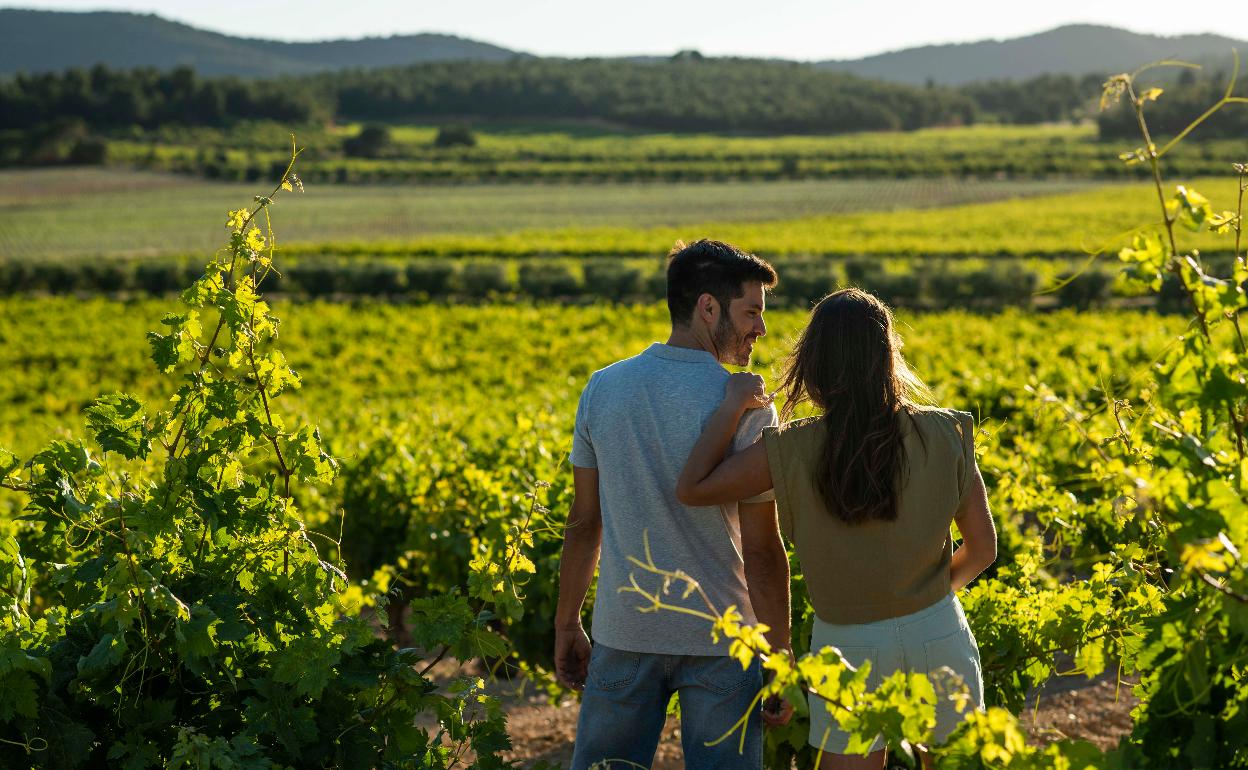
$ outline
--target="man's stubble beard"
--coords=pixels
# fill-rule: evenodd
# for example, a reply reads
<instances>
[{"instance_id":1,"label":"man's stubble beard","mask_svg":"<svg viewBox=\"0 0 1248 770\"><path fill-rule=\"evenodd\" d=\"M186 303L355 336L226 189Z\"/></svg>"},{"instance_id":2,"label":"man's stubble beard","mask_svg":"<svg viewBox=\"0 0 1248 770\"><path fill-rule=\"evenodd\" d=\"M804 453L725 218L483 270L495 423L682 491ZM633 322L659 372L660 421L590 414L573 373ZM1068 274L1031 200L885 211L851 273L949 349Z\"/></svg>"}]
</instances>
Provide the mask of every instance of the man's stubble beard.
<instances>
[{"instance_id":1,"label":"man's stubble beard","mask_svg":"<svg viewBox=\"0 0 1248 770\"><path fill-rule=\"evenodd\" d=\"M736 366L748 366L750 362L751 352L745 343L747 334L738 334L736 329L727 315L722 315L719 320L714 332L712 341L721 360Z\"/></svg>"}]
</instances>

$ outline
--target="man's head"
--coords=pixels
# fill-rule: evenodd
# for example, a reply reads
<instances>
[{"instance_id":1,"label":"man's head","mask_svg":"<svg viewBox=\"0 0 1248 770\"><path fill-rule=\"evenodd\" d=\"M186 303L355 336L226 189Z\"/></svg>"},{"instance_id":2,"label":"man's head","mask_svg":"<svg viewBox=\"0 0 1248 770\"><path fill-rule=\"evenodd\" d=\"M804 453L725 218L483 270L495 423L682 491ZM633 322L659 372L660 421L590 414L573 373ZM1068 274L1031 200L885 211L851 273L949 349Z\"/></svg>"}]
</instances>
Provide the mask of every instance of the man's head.
<instances>
[{"instance_id":1,"label":"man's head","mask_svg":"<svg viewBox=\"0 0 1248 770\"><path fill-rule=\"evenodd\" d=\"M667 299L673 327L687 328L697 336L705 338L711 346L711 352L722 362L740 366L748 365L754 341L767 332L762 318L765 307L765 290L774 286L778 279L774 268L765 261L723 242L703 239L687 246L678 243L669 258L667 273Z\"/></svg>"}]
</instances>

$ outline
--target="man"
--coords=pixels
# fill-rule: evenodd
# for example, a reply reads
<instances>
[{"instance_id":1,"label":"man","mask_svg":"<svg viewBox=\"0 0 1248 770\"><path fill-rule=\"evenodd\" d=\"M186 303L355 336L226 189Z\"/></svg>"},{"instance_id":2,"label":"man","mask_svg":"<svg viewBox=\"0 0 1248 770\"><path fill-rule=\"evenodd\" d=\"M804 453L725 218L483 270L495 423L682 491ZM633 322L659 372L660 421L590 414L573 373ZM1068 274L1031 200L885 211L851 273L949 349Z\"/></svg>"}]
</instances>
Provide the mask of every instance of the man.
<instances>
[{"instance_id":1,"label":"man","mask_svg":"<svg viewBox=\"0 0 1248 770\"><path fill-rule=\"evenodd\" d=\"M578 405L572 454L575 494L565 532L556 623L556 671L561 683L584 691L571 770L585 770L595 763L617 759L620 767L650 767L672 693L679 692L686 768L762 768L762 728L757 705L747 721L744 753L738 753L738 735L709 747L747 713L763 681L757 659L747 670L727 655L727 643L712 644L709 621L679 611L641 612L648 600L627 588L631 577L649 593L662 592L662 579L637 568L627 557L644 558L643 532L657 567L683 570L699 582L718 611L735 604L749 623L759 621L772 628L768 638L776 649L789 649L789 570L771 493L735 505L695 508L681 505L674 494L679 473L705 422L721 402L728 373L720 363L748 366L755 339L764 335L765 290L777 282L775 270L764 261L722 242L702 240L673 252L667 269L667 294L672 326L668 341L592 374ZM747 412L734 441L733 452L749 446L778 419L774 407ZM593 648L581 623L582 605L601 556L592 623ZM697 594L685 598L676 589L663 602L706 611Z\"/></svg>"}]
</instances>

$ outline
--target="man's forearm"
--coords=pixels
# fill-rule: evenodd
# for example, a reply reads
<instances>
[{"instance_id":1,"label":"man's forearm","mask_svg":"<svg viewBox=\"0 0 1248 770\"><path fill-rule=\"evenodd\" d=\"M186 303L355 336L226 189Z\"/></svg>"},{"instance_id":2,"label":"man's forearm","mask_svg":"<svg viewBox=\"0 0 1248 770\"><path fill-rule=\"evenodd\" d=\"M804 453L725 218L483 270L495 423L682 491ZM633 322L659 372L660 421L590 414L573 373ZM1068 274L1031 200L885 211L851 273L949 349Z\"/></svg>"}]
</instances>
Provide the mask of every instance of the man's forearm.
<instances>
[{"instance_id":1,"label":"man's forearm","mask_svg":"<svg viewBox=\"0 0 1248 770\"><path fill-rule=\"evenodd\" d=\"M581 610L599 559L601 540L601 522L576 522L571 518L565 532L564 543L560 563L560 577L558 601L555 621L557 627L568 627L580 625Z\"/></svg>"},{"instance_id":2,"label":"man's forearm","mask_svg":"<svg viewBox=\"0 0 1248 770\"><path fill-rule=\"evenodd\" d=\"M745 573L750 600L757 620L770 628L766 636L774 650L791 650L790 624L791 620L790 576L788 557L782 548L758 553L745 552Z\"/></svg>"}]
</instances>

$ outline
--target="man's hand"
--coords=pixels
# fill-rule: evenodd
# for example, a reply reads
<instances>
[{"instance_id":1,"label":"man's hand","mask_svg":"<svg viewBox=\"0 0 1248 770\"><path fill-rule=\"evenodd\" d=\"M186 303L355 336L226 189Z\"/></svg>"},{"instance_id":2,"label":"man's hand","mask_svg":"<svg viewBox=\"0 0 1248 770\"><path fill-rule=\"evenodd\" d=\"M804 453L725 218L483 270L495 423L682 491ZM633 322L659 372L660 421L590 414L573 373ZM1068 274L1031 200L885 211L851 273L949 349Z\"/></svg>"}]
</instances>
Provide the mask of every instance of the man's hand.
<instances>
[{"instance_id":1,"label":"man's hand","mask_svg":"<svg viewBox=\"0 0 1248 770\"><path fill-rule=\"evenodd\" d=\"M582 608L599 557L602 528L597 469L573 466L574 498L570 508L561 557L558 601L554 622L556 641L554 653L557 679L562 685L579 691L583 689L587 675L591 646L581 621Z\"/></svg>"},{"instance_id":2,"label":"man's hand","mask_svg":"<svg viewBox=\"0 0 1248 770\"><path fill-rule=\"evenodd\" d=\"M590 641L583 628L578 626L557 629L555 651L554 655L557 679L563 686L579 691L584 689L592 647Z\"/></svg>"},{"instance_id":3,"label":"man's hand","mask_svg":"<svg viewBox=\"0 0 1248 770\"><path fill-rule=\"evenodd\" d=\"M785 726L790 720L794 712L793 706L785 699L776 695L772 695L764 702L763 713L763 720L765 725L770 728Z\"/></svg>"}]
</instances>

